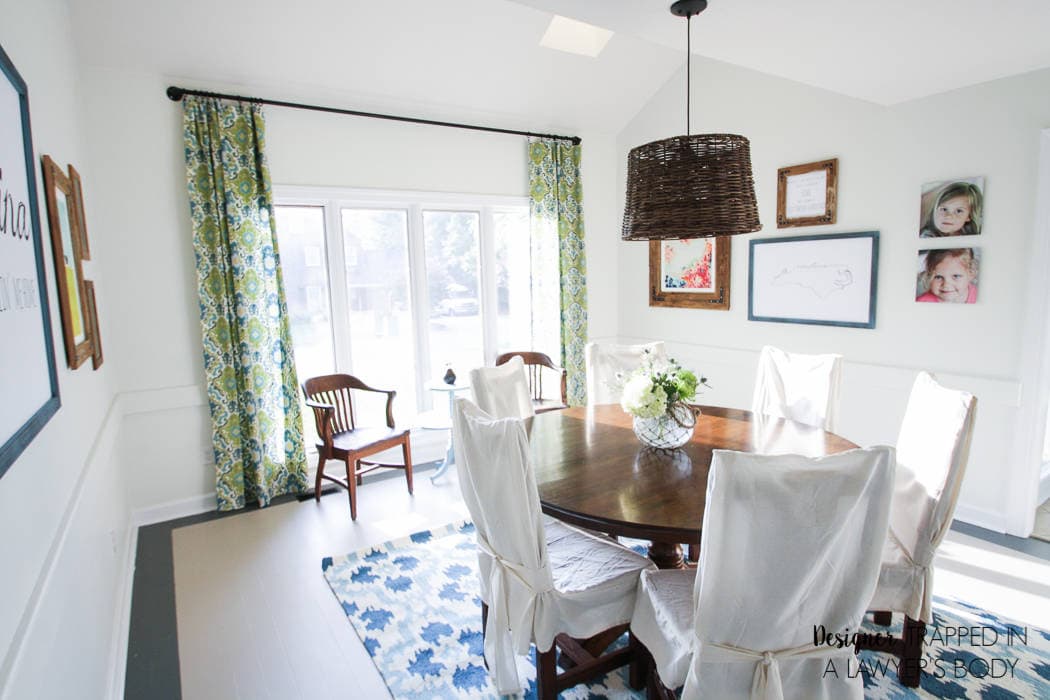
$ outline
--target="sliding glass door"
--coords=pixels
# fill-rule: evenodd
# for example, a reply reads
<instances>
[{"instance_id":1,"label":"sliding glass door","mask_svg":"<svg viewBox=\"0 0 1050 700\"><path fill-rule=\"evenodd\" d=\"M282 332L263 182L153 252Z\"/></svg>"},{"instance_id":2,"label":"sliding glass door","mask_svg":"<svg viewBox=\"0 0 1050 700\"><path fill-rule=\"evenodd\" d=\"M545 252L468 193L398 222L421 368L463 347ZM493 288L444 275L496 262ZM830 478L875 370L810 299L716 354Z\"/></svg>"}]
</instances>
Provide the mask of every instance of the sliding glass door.
<instances>
[{"instance_id":1,"label":"sliding glass door","mask_svg":"<svg viewBox=\"0 0 1050 700\"><path fill-rule=\"evenodd\" d=\"M531 239L525 199L456 195L279 187L275 188L278 236L300 380L334 372L351 373L374 387L396 390L395 417L399 425L415 425L420 413L437 407L426 383L439 380L449 365L464 379L471 368L493 363L498 353L510 350L540 350L559 360L557 242ZM359 410L381 418L383 408L361 405Z\"/></svg>"},{"instance_id":2,"label":"sliding glass door","mask_svg":"<svg viewBox=\"0 0 1050 700\"><path fill-rule=\"evenodd\" d=\"M407 212L403 210L351 209L343 208L340 213L344 264L344 279L347 301L348 366L356 376L373 387L397 390L398 395L394 405L396 421L400 424L413 420L417 410L417 389L414 374L413 315L409 265ZM385 408L361 407L372 416L383 416ZM372 398L386 400L378 395Z\"/></svg>"}]
</instances>

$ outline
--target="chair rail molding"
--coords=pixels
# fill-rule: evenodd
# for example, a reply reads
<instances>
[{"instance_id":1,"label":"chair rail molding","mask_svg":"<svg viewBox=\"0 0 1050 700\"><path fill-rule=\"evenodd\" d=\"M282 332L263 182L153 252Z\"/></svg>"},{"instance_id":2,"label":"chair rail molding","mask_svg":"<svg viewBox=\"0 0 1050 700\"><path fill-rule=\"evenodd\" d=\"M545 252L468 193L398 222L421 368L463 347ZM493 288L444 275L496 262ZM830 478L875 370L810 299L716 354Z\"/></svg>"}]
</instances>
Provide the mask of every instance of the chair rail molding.
<instances>
[{"instance_id":1,"label":"chair rail molding","mask_svg":"<svg viewBox=\"0 0 1050 700\"><path fill-rule=\"evenodd\" d=\"M936 367L913 367L856 362L845 356L843 368L838 433L859 445L895 444L912 384L918 370L931 371L941 383L953 388L965 389L979 398L978 415L970 459L955 518L999 533L1020 534L1011 513L1012 493L1020 474L1012 460L1011 479L1003 480L1004 462L1013 455L1018 416L1022 403L1024 385L1016 379L938 371ZM759 349L697 344L665 338L668 355L677 359L682 365L711 378L711 388L698 395L698 403L737 408L750 408ZM615 342L630 344L652 342L658 338L620 335ZM1020 486L1034 492L1035 481Z\"/></svg>"}]
</instances>

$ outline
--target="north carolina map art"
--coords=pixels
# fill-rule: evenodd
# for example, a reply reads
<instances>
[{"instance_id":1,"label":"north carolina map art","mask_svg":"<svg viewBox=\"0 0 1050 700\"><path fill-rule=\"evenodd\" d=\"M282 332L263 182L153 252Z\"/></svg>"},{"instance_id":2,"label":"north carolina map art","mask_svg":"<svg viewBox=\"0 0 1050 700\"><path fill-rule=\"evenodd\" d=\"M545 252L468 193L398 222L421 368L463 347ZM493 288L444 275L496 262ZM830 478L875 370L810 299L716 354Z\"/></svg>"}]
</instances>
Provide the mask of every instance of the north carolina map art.
<instances>
[{"instance_id":1,"label":"north carolina map art","mask_svg":"<svg viewBox=\"0 0 1050 700\"><path fill-rule=\"evenodd\" d=\"M824 264L816 262L784 268L769 281L772 286L794 285L810 291L818 297L824 299L837 292L841 292L854 283L854 275L848 265L840 264Z\"/></svg>"}]
</instances>

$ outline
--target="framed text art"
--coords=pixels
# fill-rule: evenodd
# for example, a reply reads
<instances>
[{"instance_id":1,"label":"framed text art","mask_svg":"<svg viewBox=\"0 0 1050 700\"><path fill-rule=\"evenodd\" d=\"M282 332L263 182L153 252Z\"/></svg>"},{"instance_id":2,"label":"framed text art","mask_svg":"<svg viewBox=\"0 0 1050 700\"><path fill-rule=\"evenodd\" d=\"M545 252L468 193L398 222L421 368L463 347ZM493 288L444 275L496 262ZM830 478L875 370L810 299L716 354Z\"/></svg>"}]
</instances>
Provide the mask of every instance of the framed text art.
<instances>
[{"instance_id":1,"label":"framed text art","mask_svg":"<svg viewBox=\"0 0 1050 700\"><path fill-rule=\"evenodd\" d=\"M777 228L832 224L836 223L836 210L838 158L778 169L777 204Z\"/></svg>"},{"instance_id":2,"label":"framed text art","mask_svg":"<svg viewBox=\"0 0 1050 700\"><path fill-rule=\"evenodd\" d=\"M852 233L750 240L748 320L868 328L875 328L879 232L860 232Z\"/></svg>"},{"instance_id":3,"label":"framed text art","mask_svg":"<svg viewBox=\"0 0 1050 700\"><path fill-rule=\"evenodd\" d=\"M0 364L0 470L1 477L59 408L60 403L43 258L43 251L37 206L37 195L28 103L27 86L5 52L0 48L0 145L0 335L3 339Z\"/></svg>"},{"instance_id":4,"label":"framed text art","mask_svg":"<svg viewBox=\"0 0 1050 700\"><path fill-rule=\"evenodd\" d=\"M651 240L649 244L649 306L662 306L727 310L730 304L730 280L731 238L727 236L677 240Z\"/></svg>"},{"instance_id":5,"label":"framed text art","mask_svg":"<svg viewBox=\"0 0 1050 700\"><path fill-rule=\"evenodd\" d=\"M92 355L90 329L85 300L84 279L81 260L81 237L72 181L49 156L44 155L42 159L46 200L55 268L67 363L70 368L76 369Z\"/></svg>"}]
</instances>

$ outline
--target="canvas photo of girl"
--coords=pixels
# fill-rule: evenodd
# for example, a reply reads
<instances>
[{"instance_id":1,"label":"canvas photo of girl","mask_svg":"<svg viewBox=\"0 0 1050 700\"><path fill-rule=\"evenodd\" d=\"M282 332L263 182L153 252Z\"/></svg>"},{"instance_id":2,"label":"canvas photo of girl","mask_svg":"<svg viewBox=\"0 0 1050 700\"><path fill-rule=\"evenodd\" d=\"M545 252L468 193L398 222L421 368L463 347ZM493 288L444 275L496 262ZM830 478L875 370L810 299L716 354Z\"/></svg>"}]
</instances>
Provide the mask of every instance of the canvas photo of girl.
<instances>
[{"instance_id":1,"label":"canvas photo of girl","mask_svg":"<svg viewBox=\"0 0 1050 700\"><path fill-rule=\"evenodd\" d=\"M928 238L962 235L980 235L982 226L984 177L973 177L927 183L923 185L920 206L920 238Z\"/></svg>"},{"instance_id":2,"label":"canvas photo of girl","mask_svg":"<svg viewBox=\"0 0 1050 700\"><path fill-rule=\"evenodd\" d=\"M973 304L977 301L980 248L946 248L940 249L919 251L916 296L916 302Z\"/></svg>"}]
</instances>

